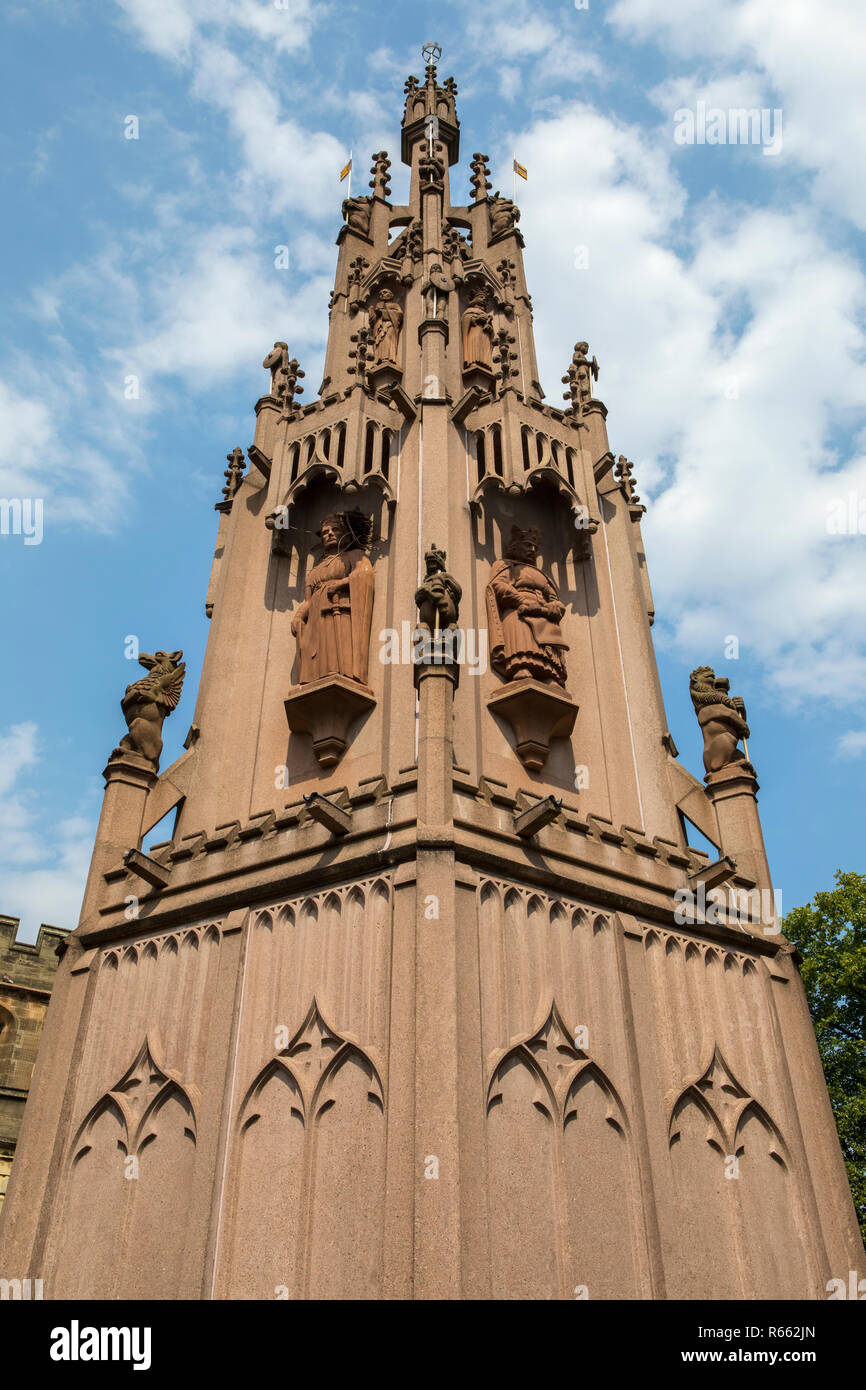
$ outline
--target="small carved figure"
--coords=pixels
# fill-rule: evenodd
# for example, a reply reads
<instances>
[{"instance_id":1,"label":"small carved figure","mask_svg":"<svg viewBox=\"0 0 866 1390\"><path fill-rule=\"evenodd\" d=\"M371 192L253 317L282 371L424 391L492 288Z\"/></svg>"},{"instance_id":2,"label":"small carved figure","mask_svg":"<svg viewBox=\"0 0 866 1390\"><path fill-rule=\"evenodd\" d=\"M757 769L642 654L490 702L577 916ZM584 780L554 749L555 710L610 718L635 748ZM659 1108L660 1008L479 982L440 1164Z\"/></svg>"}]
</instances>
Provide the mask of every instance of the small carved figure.
<instances>
[{"instance_id":1,"label":"small carved figure","mask_svg":"<svg viewBox=\"0 0 866 1390\"><path fill-rule=\"evenodd\" d=\"M292 617L291 630L297 641L298 659L298 685L303 685L330 675L341 675L366 685L374 591L374 572L367 554L373 520L359 511L337 513L325 518L318 533L325 553L322 559L313 566L308 577L304 599Z\"/></svg>"},{"instance_id":2,"label":"small carved figure","mask_svg":"<svg viewBox=\"0 0 866 1390\"><path fill-rule=\"evenodd\" d=\"M502 197L498 191L490 198L489 203L491 234L494 238L509 231L513 230L520 218L520 212L512 200Z\"/></svg>"},{"instance_id":3,"label":"small carved figure","mask_svg":"<svg viewBox=\"0 0 866 1390\"><path fill-rule=\"evenodd\" d=\"M564 654L569 649L559 626L565 611L553 582L536 564L540 536L535 528L527 530L514 525L505 557L492 567L486 595L492 666L508 681L526 678L565 686L567 673Z\"/></svg>"},{"instance_id":4,"label":"small carved figure","mask_svg":"<svg viewBox=\"0 0 866 1390\"><path fill-rule=\"evenodd\" d=\"M729 679L716 677L713 668L702 665L691 672L689 680L689 691L704 737L703 761L706 773L714 773L731 764L740 763L747 769L752 770L744 752L737 747L739 740L748 738L750 732L746 720L745 702L739 697L729 697Z\"/></svg>"},{"instance_id":5,"label":"small carved figure","mask_svg":"<svg viewBox=\"0 0 866 1390\"><path fill-rule=\"evenodd\" d=\"M433 633L456 627L459 615L459 606L462 596L462 589L458 582L445 570L446 554L433 544L425 556L426 575L415 594L415 603L419 611L420 622Z\"/></svg>"},{"instance_id":6,"label":"small carved figure","mask_svg":"<svg viewBox=\"0 0 866 1390\"><path fill-rule=\"evenodd\" d=\"M277 397L280 393L280 388L285 386L285 372L288 365L288 348L286 342L276 342L272 350L267 355L262 363L262 367L270 370L271 375L270 388L270 395Z\"/></svg>"},{"instance_id":7,"label":"small carved figure","mask_svg":"<svg viewBox=\"0 0 866 1390\"><path fill-rule=\"evenodd\" d=\"M165 718L179 703L185 672L185 663L181 663L182 650L167 652L159 650L153 654L140 653L138 661L148 671L148 675L127 687L121 706L128 728L128 733L112 753L111 758L122 756L125 751L135 753L149 761L157 768L163 745L162 726Z\"/></svg>"},{"instance_id":8,"label":"small carved figure","mask_svg":"<svg viewBox=\"0 0 866 1390\"><path fill-rule=\"evenodd\" d=\"M421 289L424 302L424 317L430 319L444 316L447 304L447 294L454 288L454 282L445 273L441 263L436 262L431 265L427 275L422 279Z\"/></svg>"},{"instance_id":9,"label":"small carved figure","mask_svg":"<svg viewBox=\"0 0 866 1390\"><path fill-rule=\"evenodd\" d=\"M355 196L343 200L342 209L343 216L349 227L365 236L369 235L371 215L371 201L369 197Z\"/></svg>"},{"instance_id":10,"label":"small carved figure","mask_svg":"<svg viewBox=\"0 0 866 1390\"><path fill-rule=\"evenodd\" d=\"M418 165L419 180L422 192L433 190L443 191L444 187L445 164L439 155L427 153L420 157ZM437 149L442 147L437 145Z\"/></svg>"},{"instance_id":11,"label":"small carved figure","mask_svg":"<svg viewBox=\"0 0 866 1390\"><path fill-rule=\"evenodd\" d=\"M492 316L487 307L487 293L483 288L473 293L468 306L461 317L461 330L464 372L478 365L492 372L493 330Z\"/></svg>"},{"instance_id":12,"label":"small carved figure","mask_svg":"<svg viewBox=\"0 0 866 1390\"><path fill-rule=\"evenodd\" d=\"M303 387L298 385L298 380L305 376L305 372L301 369L296 358L289 358L287 343L277 342L262 363L263 368L271 370L270 395L279 399L286 405L292 406L295 394L303 394Z\"/></svg>"},{"instance_id":13,"label":"small carved figure","mask_svg":"<svg viewBox=\"0 0 866 1390\"><path fill-rule=\"evenodd\" d=\"M370 324L374 354L374 365L385 363L397 366L399 337L403 321L403 311L396 302L391 289L383 288L380 292L378 301L370 314Z\"/></svg>"}]
</instances>

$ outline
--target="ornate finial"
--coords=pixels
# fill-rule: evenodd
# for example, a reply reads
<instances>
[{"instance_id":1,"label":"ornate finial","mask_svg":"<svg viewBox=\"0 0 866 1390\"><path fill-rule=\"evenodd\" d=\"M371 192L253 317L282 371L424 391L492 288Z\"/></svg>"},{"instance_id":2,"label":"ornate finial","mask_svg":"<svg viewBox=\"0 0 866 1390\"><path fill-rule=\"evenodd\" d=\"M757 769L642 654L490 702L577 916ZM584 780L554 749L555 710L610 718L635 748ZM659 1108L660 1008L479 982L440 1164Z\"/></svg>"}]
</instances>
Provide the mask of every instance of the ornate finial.
<instances>
[{"instance_id":1,"label":"ornate finial","mask_svg":"<svg viewBox=\"0 0 866 1390\"><path fill-rule=\"evenodd\" d=\"M429 42L423 45L421 52L427 66L428 76L432 68L432 73L435 77L435 72L436 66L441 58L442 50L440 44Z\"/></svg>"},{"instance_id":2,"label":"ornate finial","mask_svg":"<svg viewBox=\"0 0 866 1390\"><path fill-rule=\"evenodd\" d=\"M509 333L506 328L502 328L494 336L494 350L492 356L493 363L499 363L499 373L503 388L507 388L511 377L519 375L519 368L511 365L519 360L519 354L512 349L516 341L514 334Z\"/></svg>"},{"instance_id":3,"label":"ornate finial","mask_svg":"<svg viewBox=\"0 0 866 1390\"><path fill-rule=\"evenodd\" d=\"M563 399L571 401L571 409L565 413L580 415L584 406L593 397L593 382L597 380L599 371L596 358L588 359L586 355L588 351L588 343L580 342L575 345L572 361L565 376L560 380L570 388L563 395Z\"/></svg>"},{"instance_id":4,"label":"ornate finial","mask_svg":"<svg viewBox=\"0 0 866 1390\"><path fill-rule=\"evenodd\" d=\"M223 489L224 502L231 504L237 492L243 477L245 468L245 458L243 449L238 445L232 452L226 456L229 466L225 471L224 475L227 481Z\"/></svg>"},{"instance_id":5,"label":"ornate finial","mask_svg":"<svg viewBox=\"0 0 866 1390\"><path fill-rule=\"evenodd\" d=\"M640 498L635 489L635 483L633 475L634 466L624 455L620 455L614 470L615 476L619 480L629 506L640 506Z\"/></svg>"},{"instance_id":6,"label":"ornate finial","mask_svg":"<svg viewBox=\"0 0 866 1390\"><path fill-rule=\"evenodd\" d=\"M303 393L304 388L298 384L298 380L305 377L305 373L299 366L298 359L293 358L288 361L284 370L284 384L281 389L284 404L289 410L295 406L294 397Z\"/></svg>"},{"instance_id":7,"label":"ornate finial","mask_svg":"<svg viewBox=\"0 0 866 1390\"><path fill-rule=\"evenodd\" d=\"M386 150L373 154L373 163L371 167L371 178L369 186L373 191L373 196L388 200L391 192L389 171L391 163Z\"/></svg>"},{"instance_id":8,"label":"ornate finial","mask_svg":"<svg viewBox=\"0 0 866 1390\"><path fill-rule=\"evenodd\" d=\"M474 191L474 201L480 201L488 195L489 189L489 157L483 153L475 152L471 162L472 175L470 179L470 184Z\"/></svg>"},{"instance_id":9,"label":"ornate finial","mask_svg":"<svg viewBox=\"0 0 866 1390\"><path fill-rule=\"evenodd\" d=\"M467 242L455 226L444 219L442 226L442 242L443 254L446 260L465 262L471 258L471 250Z\"/></svg>"},{"instance_id":10,"label":"ornate finial","mask_svg":"<svg viewBox=\"0 0 866 1390\"><path fill-rule=\"evenodd\" d=\"M359 384L365 386L368 368L372 365L372 347L369 328L365 325L359 328L358 332L350 336L350 341L357 346L348 351L348 356L355 364L347 367L347 373L356 376Z\"/></svg>"}]
</instances>

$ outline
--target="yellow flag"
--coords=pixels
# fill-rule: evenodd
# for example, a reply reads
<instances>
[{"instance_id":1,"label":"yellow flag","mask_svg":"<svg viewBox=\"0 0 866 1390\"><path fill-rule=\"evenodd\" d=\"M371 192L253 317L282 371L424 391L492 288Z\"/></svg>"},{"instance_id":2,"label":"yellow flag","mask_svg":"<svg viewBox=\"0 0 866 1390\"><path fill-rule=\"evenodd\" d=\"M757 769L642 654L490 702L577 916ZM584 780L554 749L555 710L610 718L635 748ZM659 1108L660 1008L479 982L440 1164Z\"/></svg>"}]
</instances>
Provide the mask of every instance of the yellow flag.
<instances>
[{"instance_id":1,"label":"yellow flag","mask_svg":"<svg viewBox=\"0 0 866 1390\"><path fill-rule=\"evenodd\" d=\"M340 174L340 181L342 181L348 176L352 169L352 160L351 158L342 170Z\"/></svg>"},{"instance_id":2,"label":"yellow flag","mask_svg":"<svg viewBox=\"0 0 866 1390\"><path fill-rule=\"evenodd\" d=\"M527 169L523 166L514 158L513 164L514 172L520 177L526 181L528 177Z\"/></svg>"}]
</instances>

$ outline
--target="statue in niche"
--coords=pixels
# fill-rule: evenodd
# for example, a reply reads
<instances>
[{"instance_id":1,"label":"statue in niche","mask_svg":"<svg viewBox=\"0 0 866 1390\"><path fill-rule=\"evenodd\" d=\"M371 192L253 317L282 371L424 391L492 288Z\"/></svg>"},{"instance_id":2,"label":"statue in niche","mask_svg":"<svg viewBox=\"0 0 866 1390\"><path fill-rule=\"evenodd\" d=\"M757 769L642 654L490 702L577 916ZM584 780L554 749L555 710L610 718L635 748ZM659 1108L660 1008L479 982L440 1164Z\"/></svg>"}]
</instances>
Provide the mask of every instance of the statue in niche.
<instances>
[{"instance_id":1,"label":"statue in niche","mask_svg":"<svg viewBox=\"0 0 866 1390\"><path fill-rule=\"evenodd\" d=\"M369 232L371 216L371 198L363 196L356 196L343 200L342 211L345 220L350 228L366 237L369 236Z\"/></svg>"},{"instance_id":2,"label":"statue in niche","mask_svg":"<svg viewBox=\"0 0 866 1390\"><path fill-rule=\"evenodd\" d=\"M563 636L560 623L565 611L553 582L536 564L540 537L537 529L523 529L515 525L504 557L493 566L487 586L486 596L492 667L508 682L528 678L565 687L567 675L565 657L568 645Z\"/></svg>"},{"instance_id":3,"label":"statue in niche","mask_svg":"<svg viewBox=\"0 0 866 1390\"><path fill-rule=\"evenodd\" d=\"M461 329L464 372L477 366L493 372L493 320L487 306L487 292L482 288L473 293L469 304L461 317Z\"/></svg>"},{"instance_id":4,"label":"statue in niche","mask_svg":"<svg viewBox=\"0 0 866 1390\"><path fill-rule=\"evenodd\" d=\"M292 618L291 631L297 642L299 686L330 676L340 675L366 685L374 591L374 572L367 553L372 530L372 519L356 510L326 516L318 532L325 554L310 570L303 600Z\"/></svg>"},{"instance_id":5,"label":"statue in niche","mask_svg":"<svg viewBox=\"0 0 866 1390\"><path fill-rule=\"evenodd\" d=\"M520 212L512 200L502 197L498 191L489 200L491 236L495 238L500 235L512 231L520 217Z\"/></svg>"},{"instance_id":6,"label":"statue in niche","mask_svg":"<svg viewBox=\"0 0 866 1390\"><path fill-rule=\"evenodd\" d=\"M127 687L121 706L129 731L111 754L111 758L122 757L125 752L134 753L150 762L157 770L163 745L162 730L164 719L178 705L185 675L185 663L181 662L183 651L166 652L159 650L153 654L139 653L138 661L148 671L148 675Z\"/></svg>"},{"instance_id":7,"label":"statue in niche","mask_svg":"<svg viewBox=\"0 0 866 1390\"><path fill-rule=\"evenodd\" d=\"M370 315L370 325L374 355L374 365L387 364L396 366L400 332L403 321L403 311L397 303L391 290L384 287L380 292L377 304L373 308Z\"/></svg>"},{"instance_id":8,"label":"statue in niche","mask_svg":"<svg viewBox=\"0 0 866 1390\"><path fill-rule=\"evenodd\" d=\"M446 554L433 544L425 555L426 574L415 594L415 603L419 612L420 623L432 633L456 628L459 615L459 606L462 596L462 586L445 570Z\"/></svg>"},{"instance_id":9,"label":"statue in niche","mask_svg":"<svg viewBox=\"0 0 866 1390\"><path fill-rule=\"evenodd\" d=\"M704 736L703 759L706 773L715 773L732 764L742 764L744 770L754 771L745 754L738 746L740 738L748 738L750 733L746 720L745 704L741 697L729 697L729 679L716 677L713 668L701 665L692 672L689 679L689 693Z\"/></svg>"}]
</instances>

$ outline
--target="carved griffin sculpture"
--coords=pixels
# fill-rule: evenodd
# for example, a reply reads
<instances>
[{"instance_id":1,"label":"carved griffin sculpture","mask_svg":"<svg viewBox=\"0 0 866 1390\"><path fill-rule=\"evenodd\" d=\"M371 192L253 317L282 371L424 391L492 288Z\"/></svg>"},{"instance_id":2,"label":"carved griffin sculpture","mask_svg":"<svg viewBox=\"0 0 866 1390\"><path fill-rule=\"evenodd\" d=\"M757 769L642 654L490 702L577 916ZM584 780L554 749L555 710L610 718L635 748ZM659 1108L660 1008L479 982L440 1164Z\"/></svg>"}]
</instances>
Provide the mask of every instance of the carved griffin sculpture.
<instances>
[{"instance_id":1,"label":"carved griffin sculpture","mask_svg":"<svg viewBox=\"0 0 866 1390\"><path fill-rule=\"evenodd\" d=\"M183 651L166 652L159 650L152 654L142 652L137 660L149 672L145 677L128 686L120 704L128 727L128 733L113 752L112 757L122 756L123 752L132 752L151 762L157 769L163 745L162 726L165 718L178 705L185 675L185 663L181 662Z\"/></svg>"}]
</instances>

